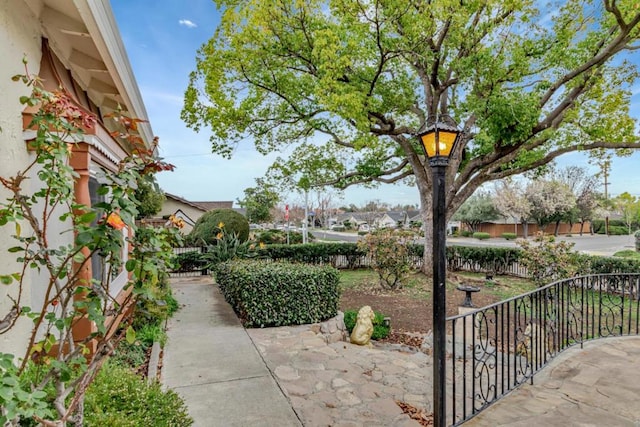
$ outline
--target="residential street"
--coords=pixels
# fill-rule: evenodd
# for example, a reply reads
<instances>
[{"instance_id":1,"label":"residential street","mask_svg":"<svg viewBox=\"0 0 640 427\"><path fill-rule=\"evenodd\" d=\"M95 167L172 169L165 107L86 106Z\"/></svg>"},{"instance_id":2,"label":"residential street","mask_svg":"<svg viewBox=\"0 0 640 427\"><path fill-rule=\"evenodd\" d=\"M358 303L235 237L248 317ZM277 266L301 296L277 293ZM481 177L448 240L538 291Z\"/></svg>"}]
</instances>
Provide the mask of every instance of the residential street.
<instances>
[{"instance_id":1,"label":"residential street","mask_svg":"<svg viewBox=\"0 0 640 427\"><path fill-rule=\"evenodd\" d=\"M593 235L584 234L583 236L575 235L571 237L559 236L557 240L562 240L574 243L574 249L580 252L596 255L612 255L618 251L635 248L635 241L633 236L615 236ZM510 241L500 238L496 238L485 240L480 240L472 238L456 237L447 237L447 245L477 246L500 247L517 247L516 241ZM349 242L356 242L362 237L352 233L328 231L317 229L310 229L310 231L317 239L342 241Z\"/></svg>"}]
</instances>

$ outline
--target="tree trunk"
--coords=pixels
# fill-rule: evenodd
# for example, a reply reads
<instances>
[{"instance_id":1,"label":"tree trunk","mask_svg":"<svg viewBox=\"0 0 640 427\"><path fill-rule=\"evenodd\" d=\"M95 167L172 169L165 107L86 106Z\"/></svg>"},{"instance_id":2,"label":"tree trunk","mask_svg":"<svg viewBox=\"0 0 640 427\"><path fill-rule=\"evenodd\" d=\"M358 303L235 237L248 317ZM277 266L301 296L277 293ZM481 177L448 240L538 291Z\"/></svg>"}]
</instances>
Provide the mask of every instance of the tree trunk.
<instances>
[{"instance_id":1,"label":"tree trunk","mask_svg":"<svg viewBox=\"0 0 640 427\"><path fill-rule=\"evenodd\" d=\"M556 221L555 225L554 236L558 237L559 231L560 221L558 221L560 220Z\"/></svg>"},{"instance_id":2,"label":"tree trunk","mask_svg":"<svg viewBox=\"0 0 640 427\"><path fill-rule=\"evenodd\" d=\"M523 230L523 236L526 240L528 237L528 221L524 221L522 222Z\"/></svg>"},{"instance_id":3,"label":"tree trunk","mask_svg":"<svg viewBox=\"0 0 640 427\"><path fill-rule=\"evenodd\" d=\"M423 264L421 270L424 274L430 277L433 273L433 253L432 255L433 241L432 197L431 190L425 194L422 190L420 195L421 203L421 215L423 220L424 234L424 241Z\"/></svg>"},{"instance_id":4,"label":"tree trunk","mask_svg":"<svg viewBox=\"0 0 640 427\"><path fill-rule=\"evenodd\" d=\"M580 236L584 235L583 234L584 221L581 221L580 224Z\"/></svg>"}]
</instances>

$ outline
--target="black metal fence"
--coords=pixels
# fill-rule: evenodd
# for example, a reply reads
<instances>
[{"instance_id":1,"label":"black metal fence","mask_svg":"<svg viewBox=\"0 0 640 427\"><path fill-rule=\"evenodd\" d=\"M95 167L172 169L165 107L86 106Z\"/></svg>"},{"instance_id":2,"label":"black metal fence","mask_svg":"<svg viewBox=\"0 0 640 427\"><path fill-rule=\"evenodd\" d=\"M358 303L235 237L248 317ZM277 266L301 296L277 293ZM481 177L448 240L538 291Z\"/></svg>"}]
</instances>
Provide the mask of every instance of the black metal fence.
<instances>
[{"instance_id":1,"label":"black metal fence","mask_svg":"<svg viewBox=\"0 0 640 427\"><path fill-rule=\"evenodd\" d=\"M172 249L175 256L176 254L177 264L176 269L170 272L170 277L190 277L209 274L207 265L202 259L201 255L207 252L207 246L198 247L177 247Z\"/></svg>"},{"instance_id":2,"label":"black metal fence","mask_svg":"<svg viewBox=\"0 0 640 427\"><path fill-rule=\"evenodd\" d=\"M451 359L447 359L447 373L450 389L446 390L448 415L447 419L448 425L458 425L471 418L516 387L528 381L533 382L533 376L551 360L565 349L588 340L606 337L640 334L640 274L609 274L576 277L559 281L522 295L476 310L446 319L448 331L451 335Z\"/></svg>"}]
</instances>

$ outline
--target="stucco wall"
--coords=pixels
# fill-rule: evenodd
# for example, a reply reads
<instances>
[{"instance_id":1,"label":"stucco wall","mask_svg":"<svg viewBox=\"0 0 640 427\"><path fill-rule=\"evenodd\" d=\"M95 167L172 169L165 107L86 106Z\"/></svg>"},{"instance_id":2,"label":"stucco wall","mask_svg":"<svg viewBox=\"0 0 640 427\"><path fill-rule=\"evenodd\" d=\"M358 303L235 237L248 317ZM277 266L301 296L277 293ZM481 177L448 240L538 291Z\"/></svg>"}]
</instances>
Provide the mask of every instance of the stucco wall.
<instances>
[{"instance_id":1,"label":"stucco wall","mask_svg":"<svg viewBox=\"0 0 640 427\"><path fill-rule=\"evenodd\" d=\"M0 56L2 64L0 68L0 137L0 173L6 177L14 174L29 162L29 154L26 149L22 134L22 106L18 101L21 96L28 94L28 89L21 83L10 80L13 75L24 73L23 56L27 58L30 73L38 73L41 54L41 35L39 23L22 1L13 0L11 1L0 1ZM0 352L8 352L15 353L24 348L27 334L32 324L27 318L21 318L19 322L10 332L0 335ZM18 266L11 255L5 251L16 244L8 237L15 233L14 226L8 225L0 229L0 274L17 272ZM8 296L16 297L17 289L15 284L10 286L0 285L0 320L6 315L12 304ZM28 286L23 292L23 305L32 305L32 295ZM5 201L9 194L4 188L0 188L0 200ZM28 276L26 282L31 281Z\"/></svg>"},{"instance_id":2,"label":"stucco wall","mask_svg":"<svg viewBox=\"0 0 640 427\"><path fill-rule=\"evenodd\" d=\"M195 222L202 216L205 212L201 210L167 197L160 212L157 216L162 216L174 214L180 208L189 218Z\"/></svg>"}]
</instances>

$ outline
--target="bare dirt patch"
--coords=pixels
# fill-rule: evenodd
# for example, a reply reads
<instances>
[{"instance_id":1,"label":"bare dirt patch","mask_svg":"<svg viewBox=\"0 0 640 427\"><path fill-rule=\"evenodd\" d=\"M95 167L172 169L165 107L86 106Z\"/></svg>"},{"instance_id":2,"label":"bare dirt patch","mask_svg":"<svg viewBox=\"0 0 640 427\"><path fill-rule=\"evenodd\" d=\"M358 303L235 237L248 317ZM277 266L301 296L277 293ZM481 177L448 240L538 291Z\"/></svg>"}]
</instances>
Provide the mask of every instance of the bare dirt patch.
<instances>
[{"instance_id":1,"label":"bare dirt patch","mask_svg":"<svg viewBox=\"0 0 640 427\"><path fill-rule=\"evenodd\" d=\"M405 287L398 290L383 290L378 284L374 284L370 280L342 290L339 306L340 310L356 310L365 305L371 306L374 310L391 318L391 335L384 341L415 346L419 346L422 341L422 337L432 329L432 288L431 279L418 272L412 276ZM449 273L447 277L447 305L446 310L447 316L458 315L458 307L462 304L465 294L455 288L461 284L469 284L480 287L481 291L473 295L473 302L475 306L480 307L486 306L503 299L500 295L496 295L495 288L485 288L486 279L482 278L471 278L453 273ZM501 283L498 277L493 283Z\"/></svg>"}]
</instances>

